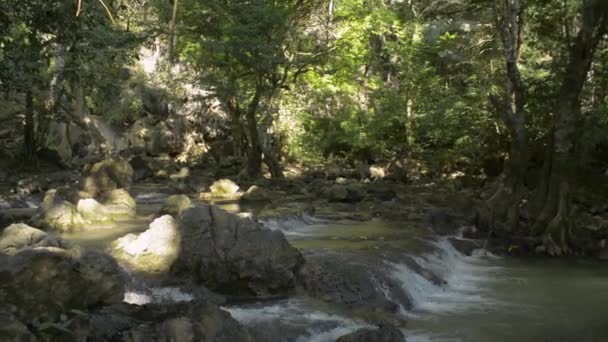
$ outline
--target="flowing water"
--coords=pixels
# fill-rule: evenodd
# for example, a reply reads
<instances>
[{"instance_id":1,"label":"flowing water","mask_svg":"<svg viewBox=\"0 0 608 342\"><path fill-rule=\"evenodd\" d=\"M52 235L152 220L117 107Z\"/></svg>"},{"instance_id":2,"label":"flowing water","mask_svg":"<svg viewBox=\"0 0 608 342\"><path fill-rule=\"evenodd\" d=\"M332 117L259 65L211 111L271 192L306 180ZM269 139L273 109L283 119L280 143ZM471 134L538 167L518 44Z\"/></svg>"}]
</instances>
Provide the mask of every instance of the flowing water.
<instances>
[{"instance_id":1,"label":"flowing water","mask_svg":"<svg viewBox=\"0 0 608 342\"><path fill-rule=\"evenodd\" d=\"M282 230L293 245L307 254L324 253L359 253L366 258L376 259L381 270L407 293L412 307L408 309L408 303L399 303L401 308L399 313L408 323L402 328L409 342L430 341L608 341L608 267L604 264L587 260L527 259L500 258L479 251L472 256L465 256L454 249L446 239L434 236L429 230L378 221L360 222L325 222L309 216L289 221L274 221L265 223L269 228ZM370 325L349 312L299 294L287 300L225 307L237 320L256 329L259 339L266 341L333 341L339 336ZM73 241L92 248L105 248L114 239L130 232L139 232L146 229L152 212L158 207L153 196L140 196L139 200L148 203L139 205L138 218L122 223L118 228L68 237ZM193 296L177 288L141 288L128 291L125 301L138 304L168 301L189 301ZM423 275L420 270L428 270L447 282L440 286ZM244 208L231 206L228 210L239 211ZM388 291L385 295L395 300Z\"/></svg>"},{"instance_id":2,"label":"flowing water","mask_svg":"<svg viewBox=\"0 0 608 342\"><path fill-rule=\"evenodd\" d=\"M402 309L401 313L409 321L403 330L409 342L430 341L608 341L608 268L605 264L588 260L519 259L501 258L479 251L472 256L466 256L455 250L447 240L431 236L426 232L387 224L380 221L367 222L317 223L297 226L293 221L287 225L286 234L293 244L304 250L319 249L376 251L379 256L386 259L390 276L397 280L408 294L413 305L411 310ZM287 338L275 340L331 341L346 331L352 331L367 325L346 313L317 305L307 298L296 298L285 302L269 305L253 305L229 308L234 317L247 325L272 327L276 330L293 332ZM413 270L390 253L392 247L413 252L412 259L424 269L432 271L447 281L446 285L437 285ZM415 244L431 239L431 247L411 248ZM276 222L272 227L278 229Z\"/></svg>"}]
</instances>

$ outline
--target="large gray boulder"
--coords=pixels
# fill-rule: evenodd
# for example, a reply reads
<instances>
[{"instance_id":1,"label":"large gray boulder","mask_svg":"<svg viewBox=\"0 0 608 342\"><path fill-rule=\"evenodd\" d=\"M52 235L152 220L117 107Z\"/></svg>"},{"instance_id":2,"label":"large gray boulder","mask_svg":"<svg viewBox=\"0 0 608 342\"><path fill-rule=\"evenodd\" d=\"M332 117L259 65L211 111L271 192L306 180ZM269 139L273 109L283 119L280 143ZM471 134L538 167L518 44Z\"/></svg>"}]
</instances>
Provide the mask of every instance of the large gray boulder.
<instances>
[{"instance_id":1,"label":"large gray boulder","mask_svg":"<svg viewBox=\"0 0 608 342\"><path fill-rule=\"evenodd\" d=\"M316 254L306 255L306 261L298 273L298 283L309 296L349 310L356 310L359 314L370 317L377 313L384 314L396 314L400 305L387 298L387 296L399 302L407 309L411 307L407 293L389 276L383 264L364 256L351 254L340 254L329 252Z\"/></svg>"},{"instance_id":2,"label":"large gray boulder","mask_svg":"<svg viewBox=\"0 0 608 342\"><path fill-rule=\"evenodd\" d=\"M35 319L44 320L56 320L61 314L74 310L84 310L101 305L120 303L124 297L124 281L122 273L116 262L106 254L94 251L83 252L77 248L66 248L69 244L28 226L13 225L5 230L0 238L0 246L3 246L0 255L0 308L9 309L21 322L29 322ZM28 236L33 238L29 244L26 240ZM12 243L19 247L10 247Z\"/></svg>"},{"instance_id":3,"label":"large gray boulder","mask_svg":"<svg viewBox=\"0 0 608 342\"><path fill-rule=\"evenodd\" d=\"M231 214L216 206L203 204L191 207L183 212L179 218L181 237L180 254L172 270L173 275L191 277L213 290L221 293L239 296L261 296L284 295L295 286L295 273L304 261L299 251L291 246L280 231L273 231L263 227L260 223Z\"/></svg>"}]
</instances>

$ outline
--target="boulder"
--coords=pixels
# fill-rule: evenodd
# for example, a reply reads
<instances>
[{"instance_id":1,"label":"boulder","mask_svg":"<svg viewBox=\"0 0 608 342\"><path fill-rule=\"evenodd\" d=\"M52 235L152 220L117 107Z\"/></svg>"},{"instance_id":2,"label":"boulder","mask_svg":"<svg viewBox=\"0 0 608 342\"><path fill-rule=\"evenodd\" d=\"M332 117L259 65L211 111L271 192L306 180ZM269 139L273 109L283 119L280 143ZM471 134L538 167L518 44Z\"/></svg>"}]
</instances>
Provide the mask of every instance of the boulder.
<instances>
[{"instance_id":1,"label":"boulder","mask_svg":"<svg viewBox=\"0 0 608 342\"><path fill-rule=\"evenodd\" d=\"M135 216L136 210L136 202L126 189L115 189L105 193L101 198L102 202L106 208L106 213L114 218L126 218Z\"/></svg>"},{"instance_id":2,"label":"boulder","mask_svg":"<svg viewBox=\"0 0 608 342\"><path fill-rule=\"evenodd\" d=\"M411 307L408 296L391 278L387 276L388 272L382 272L383 268L370 260L353 255L344 255L323 253L323 254L308 255L304 264L298 274L299 285L312 297L351 310L366 310L374 312L396 313L399 307L396 303L388 299L386 293L390 293L392 298L396 298L407 307Z\"/></svg>"},{"instance_id":3,"label":"boulder","mask_svg":"<svg viewBox=\"0 0 608 342\"><path fill-rule=\"evenodd\" d=\"M472 255L474 250L479 249L484 247L482 241L477 240L465 239L453 238L449 238L449 241L456 250L465 255L470 256Z\"/></svg>"},{"instance_id":4,"label":"boulder","mask_svg":"<svg viewBox=\"0 0 608 342\"><path fill-rule=\"evenodd\" d=\"M87 199L83 199L79 200L77 206L77 210L83 218L85 220L89 222L107 222L112 221L112 219L108 212L106 207L94 199L91 198Z\"/></svg>"},{"instance_id":5,"label":"boulder","mask_svg":"<svg viewBox=\"0 0 608 342\"><path fill-rule=\"evenodd\" d=\"M154 177L154 169L150 166L150 162L148 159L138 155L134 157L130 160L130 164L134 172L133 176L133 180L137 181Z\"/></svg>"},{"instance_id":6,"label":"boulder","mask_svg":"<svg viewBox=\"0 0 608 342\"><path fill-rule=\"evenodd\" d=\"M270 201L272 198L272 194L267 190L263 188L256 185L253 185L243 195L241 199L241 200L246 201Z\"/></svg>"},{"instance_id":7,"label":"boulder","mask_svg":"<svg viewBox=\"0 0 608 342\"><path fill-rule=\"evenodd\" d=\"M72 245L66 241L50 234L22 223L11 224L11 225L4 229L0 235L0 253L8 255L14 255L20 251L27 248L52 247L64 249L68 249L72 248Z\"/></svg>"},{"instance_id":8,"label":"boulder","mask_svg":"<svg viewBox=\"0 0 608 342\"><path fill-rule=\"evenodd\" d=\"M289 244L282 232L269 230L257 222L231 214L216 206L203 204L192 207L182 212L179 218L181 237L181 249L179 257L172 270L173 275L191 277L211 289L224 294L239 296L264 296L283 295L295 287L295 274L303 260L301 253Z\"/></svg>"},{"instance_id":9,"label":"boulder","mask_svg":"<svg viewBox=\"0 0 608 342\"><path fill-rule=\"evenodd\" d=\"M81 184L84 191L90 194L94 197L109 191L120 188L129 189L133 178L134 171L129 162L123 159L116 158L114 159L107 159L94 164L85 170L86 173Z\"/></svg>"},{"instance_id":10,"label":"boulder","mask_svg":"<svg viewBox=\"0 0 608 342\"><path fill-rule=\"evenodd\" d=\"M403 334L399 329L394 326L390 325L381 325L376 329L364 328L357 330L354 332L343 336L337 339L336 342L406 342L405 338Z\"/></svg>"},{"instance_id":11,"label":"boulder","mask_svg":"<svg viewBox=\"0 0 608 342\"><path fill-rule=\"evenodd\" d=\"M173 180L183 180L189 177L190 175L190 169L187 167L181 167L179 171L170 175L169 178Z\"/></svg>"},{"instance_id":12,"label":"boulder","mask_svg":"<svg viewBox=\"0 0 608 342\"><path fill-rule=\"evenodd\" d=\"M124 297L124 278L117 263L108 255L95 251L82 252L78 249L65 249L47 246L43 247L32 244L17 251L11 250L12 255L0 254L0 308L10 308L13 314L22 322L30 322L35 319L44 320L57 320L61 314L74 310L86 310L101 305L107 305L121 302Z\"/></svg>"},{"instance_id":13,"label":"boulder","mask_svg":"<svg viewBox=\"0 0 608 342\"><path fill-rule=\"evenodd\" d=\"M197 301L199 302L164 304L149 304L140 306L125 304L114 305L104 308L86 316L77 318L68 328L73 331L77 341L121 341L125 342L158 341L186 342L197 341L230 342L238 341L249 342L253 340L248 330L231 317L230 314L207 302Z\"/></svg>"},{"instance_id":14,"label":"boulder","mask_svg":"<svg viewBox=\"0 0 608 342\"><path fill-rule=\"evenodd\" d=\"M113 243L113 249L111 253L115 258L128 267L138 272L150 275L162 274L167 272L173 265L180 251L180 233L174 218L168 215L164 215L156 219L150 224L149 229L140 234L129 234L117 240Z\"/></svg>"},{"instance_id":15,"label":"boulder","mask_svg":"<svg viewBox=\"0 0 608 342\"><path fill-rule=\"evenodd\" d=\"M60 197L55 189L50 189L45 195L41 206L36 214L32 219L34 225L42 227L49 230L53 230L61 232L68 232L81 231L86 229L86 223L84 219L77 209L75 205L67 201Z\"/></svg>"},{"instance_id":16,"label":"boulder","mask_svg":"<svg viewBox=\"0 0 608 342\"><path fill-rule=\"evenodd\" d=\"M358 202L362 200L365 196L367 192L363 184L355 183L349 184L336 184L325 190L325 195L330 201L343 202Z\"/></svg>"},{"instance_id":17,"label":"boulder","mask_svg":"<svg viewBox=\"0 0 608 342\"><path fill-rule=\"evenodd\" d=\"M179 194L177 195L172 195L167 198L159 212L159 215L171 215L176 217L184 210L188 208L192 205L192 202L188 196L183 194Z\"/></svg>"},{"instance_id":18,"label":"boulder","mask_svg":"<svg viewBox=\"0 0 608 342\"><path fill-rule=\"evenodd\" d=\"M369 166L369 175L371 179L376 180L382 179L386 176L386 172L384 168L378 165L373 165Z\"/></svg>"},{"instance_id":19,"label":"boulder","mask_svg":"<svg viewBox=\"0 0 608 342\"><path fill-rule=\"evenodd\" d=\"M232 195L238 192L239 188L237 184L232 181L228 179L221 179L216 181L209 187L213 195Z\"/></svg>"}]
</instances>

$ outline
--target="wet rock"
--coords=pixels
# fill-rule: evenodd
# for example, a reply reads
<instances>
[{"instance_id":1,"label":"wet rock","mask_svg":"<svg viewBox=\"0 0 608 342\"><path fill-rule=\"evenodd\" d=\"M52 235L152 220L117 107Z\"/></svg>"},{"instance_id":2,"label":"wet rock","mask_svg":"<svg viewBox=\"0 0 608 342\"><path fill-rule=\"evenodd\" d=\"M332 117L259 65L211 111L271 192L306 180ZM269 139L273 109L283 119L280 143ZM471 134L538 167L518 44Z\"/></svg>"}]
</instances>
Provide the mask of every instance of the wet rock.
<instances>
[{"instance_id":1,"label":"wet rock","mask_svg":"<svg viewBox=\"0 0 608 342\"><path fill-rule=\"evenodd\" d=\"M264 188L260 187L256 185L253 185L243 195L241 199L241 200L248 201L267 201L271 200L273 196L272 195L269 191Z\"/></svg>"},{"instance_id":2,"label":"wet rock","mask_svg":"<svg viewBox=\"0 0 608 342\"><path fill-rule=\"evenodd\" d=\"M327 189L326 196L327 196L329 200L336 201L347 201L348 199L348 191L346 187L346 186L339 184L340 185L335 185Z\"/></svg>"},{"instance_id":3,"label":"wet rock","mask_svg":"<svg viewBox=\"0 0 608 342\"><path fill-rule=\"evenodd\" d=\"M401 302L408 306L409 300L406 294L383 273L381 266L372 264L364 258L358 258L352 255L341 255L330 253L332 254L310 255L306 257L306 261L298 274L299 283L309 295L329 303L335 304L351 309L387 312L392 313L398 311L398 305L386 298L385 290L395 294Z\"/></svg>"},{"instance_id":4,"label":"wet rock","mask_svg":"<svg viewBox=\"0 0 608 342\"><path fill-rule=\"evenodd\" d=\"M177 258L180 251L180 243L181 236L175 220L170 215L165 215L156 219L150 224L149 229L140 234L129 234L117 240L113 243L113 248L111 254L118 260L133 270L150 275L161 274L166 272L170 269Z\"/></svg>"},{"instance_id":5,"label":"wet rock","mask_svg":"<svg viewBox=\"0 0 608 342\"><path fill-rule=\"evenodd\" d=\"M57 190L53 189L46 193L41 206L36 214L32 219L33 224L49 230L53 230L61 232L68 232L81 231L86 229L86 223L84 219L77 209L75 205L70 202L66 201L58 195Z\"/></svg>"},{"instance_id":6,"label":"wet rock","mask_svg":"<svg viewBox=\"0 0 608 342\"><path fill-rule=\"evenodd\" d=\"M441 235L447 235L452 234L457 231L460 225L455 215L444 208L435 208L429 212L429 220L432 227L435 232Z\"/></svg>"},{"instance_id":7,"label":"wet rock","mask_svg":"<svg viewBox=\"0 0 608 342\"><path fill-rule=\"evenodd\" d=\"M330 201L345 202L357 202L362 200L365 196L367 192L363 184L353 183L351 184L337 184L332 186L325 191L325 195Z\"/></svg>"},{"instance_id":8,"label":"wet rock","mask_svg":"<svg viewBox=\"0 0 608 342\"><path fill-rule=\"evenodd\" d=\"M76 319L69 328L74 331L79 340L136 342L145 341L162 341L183 342L200 341L231 342L238 341L248 342L253 340L248 330L231 317L230 314L209 303L198 301L200 302L165 304L151 304L140 306L125 304L113 305L102 309L87 316Z\"/></svg>"},{"instance_id":9,"label":"wet rock","mask_svg":"<svg viewBox=\"0 0 608 342\"><path fill-rule=\"evenodd\" d=\"M0 254L0 308L12 308L12 312L21 322L29 322L35 319L46 320L56 320L62 314L71 310L86 310L101 305L107 305L121 302L124 296L124 280L119 267L113 259L107 255L94 251L82 252L78 249L64 249L56 247L41 247L34 244L16 251L10 251L14 255Z\"/></svg>"},{"instance_id":10,"label":"wet rock","mask_svg":"<svg viewBox=\"0 0 608 342\"><path fill-rule=\"evenodd\" d=\"M190 176L190 172L189 168L185 167L181 167L179 171L170 175L169 178L173 180L183 180L189 177Z\"/></svg>"},{"instance_id":11,"label":"wet rock","mask_svg":"<svg viewBox=\"0 0 608 342\"><path fill-rule=\"evenodd\" d=\"M483 242L478 240L465 239L453 238L449 238L449 242L451 243L454 248L464 255L471 256L474 250L477 249L483 248Z\"/></svg>"},{"instance_id":12,"label":"wet rock","mask_svg":"<svg viewBox=\"0 0 608 342\"><path fill-rule=\"evenodd\" d=\"M134 172L133 168L126 160L117 158L115 159L107 159L94 164L85 170L86 174L83 179L81 184L84 191L95 197L109 191L120 188L129 189L131 184Z\"/></svg>"},{"instance_id":13,"label":"wet rock","mask_svg":"<svg viewBox=\"0 0 608 342\"><path fill-rule=\"evenodd\" d=\"M213 195L230 195L235 194L239 190L239 186L235 183L232 181L228 179L221 179L216 181L209 187Z\"/></svg>"},{"instance_id":14,"label":"wet rock","mask_svg":"<svg viewBox=\"0 0 608 342\"><path fill-rule=\"evenodd\" d=\"M159 212L159 215L170 215L176 217L184 210L188 208L193 204L189 197L183 194L179 194L177 195L172 195L167 198Z\"/></svg>"},{"instance_id":15,"label":"wet rock","mask_svg":"<svg viewBox=\"0 0 608 342\"><path fill-rule=\"evenodd\" d=\"M130 164L134 172L133 175L133 180L138 181L154 177L154 171L150 165L150 163L148 159L139 155L134 157L130 160Z\"/></svg>"},{"instance_id":16,"label":"wet rock","mask_svg":"<svg viewBox=\"0 0 608 342\"><path fill-rule=\"evenodd\" d=\"M363 328L356 331L347 335L345 335L337 339L336 342L406 342L405 338L403 334L399 329L394 326L390 325L380 325L377 329Z\"/></svg>"},{"instance_id":17,"label":"wet rock","mask_svg":"<svg viewBox=\"0 0 608 342\"><path fill-rule=\"evenodd\" d=\"M236 296L264 296L285 294L295 286L295 273L303 261L300 252L291 246L280 231L272 231L247 218L242 218L225 211L216 206L204 205L197 205L186 210L180 215L179 222L182 240L179 259L175 262L172 273L177 276L192 277L212 290Z\"/></svg>"},{"instance_id":18,"label":"wet rock","mask_svg":"<svg viewBox=\"0 0 608 342\"><path fill-rule=\"evenodd\" d=\"M101 198L102 203L106 206L106 213L112 217L117 218L126 218L135 216L136 210L136 202L126 189L115 189L105 193Z\"/></svg>"},{"instance_id":19,"label":"wet rock","mask_svg":"<svg viewBox=\"0 0 608 342\"><path fill-rule=\"evenodd\" d=\"M382 182L376 182L367 187L367 191L369 195L376 199L383 201L389 201L393 199L397 196L396 185L394 184Z\"/></svg>"},{"instance_id":20,"label":"wet rock","mask_svg":"<svg viewBox=\"0 0 608 342\"><path fill-rule=\"evenodd\" d=\"M27 225L22 223L15 224L12 224L4 229L0 235L0 253L8 255L13 255L26 248L53 247L63 249L71 249L72 245L66 241L53 235Z\"/></svg>"},{"instance_id":21,"label":"wet rock","mask_svg":"<svg viewBox=\"0 0 608 342\"><path fill-rule=\"evenodd\" d=\"M94 199L90 198L91 199L83 199L79 200L77 206L77 210L82 216L84 220L91 222L105 222L112 221L112 218L110 217L106 207Z\"/></svg>"}]
</instances>

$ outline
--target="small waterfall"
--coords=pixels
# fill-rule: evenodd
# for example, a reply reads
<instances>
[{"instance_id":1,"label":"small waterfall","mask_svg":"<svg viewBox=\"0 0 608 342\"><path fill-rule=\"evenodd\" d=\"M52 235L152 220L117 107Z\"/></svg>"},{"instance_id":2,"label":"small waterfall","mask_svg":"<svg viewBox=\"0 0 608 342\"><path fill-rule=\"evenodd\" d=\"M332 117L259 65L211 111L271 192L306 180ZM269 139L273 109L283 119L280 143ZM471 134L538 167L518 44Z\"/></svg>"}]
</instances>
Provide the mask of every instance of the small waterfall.
<instances>
[{"instance_id":1,"label":"small waterfall","mask_svg":"<svg viewBox=\"0 0 608 342\"><path fill-rule=\"evenodd\" d=\"M311 306L302 299L292 299L281 303L270 305L253 305L221 308L227 311L239 322L253 328L256 333L262 335L257 338L266 341L325 342L334 341L339 337L361 328L372 328L368 324L336 314L320 311Z\"/></svg>"},{"instance_id":2,"label":"small waterfall","mask_svg":"<svg viewBox=\"0 0 608 342\"><path fill-rule=\"evenodd\" d=\"M152 303L164 303L187 302L194 300L194 296L183 291L177 287L157 287L159 288L131 289L126 291L123 301L130 304L142 305Z\"/></svg>"},{"instance_id":3,"label":"small waterfall","mask_svg":"<svg viewBox=\"0 0 608 342\"><path fill-rule=\"evenodd\" d=\"M482 310L486 307L497 304L484 292L484 283L492 281L493 275L501 271L501 267L489 265L487 260L479 256L465 256L456 250L447 239L443 238L433 242L437 249L434 253L412 258L421 269L429 271L446 281L446 285L438 285L406 265L401 263L390 263L393 278L397 280L408 294L412 303L415 312L449 313L464 309L477 308Z\"/></svg>"}]
</instances>

